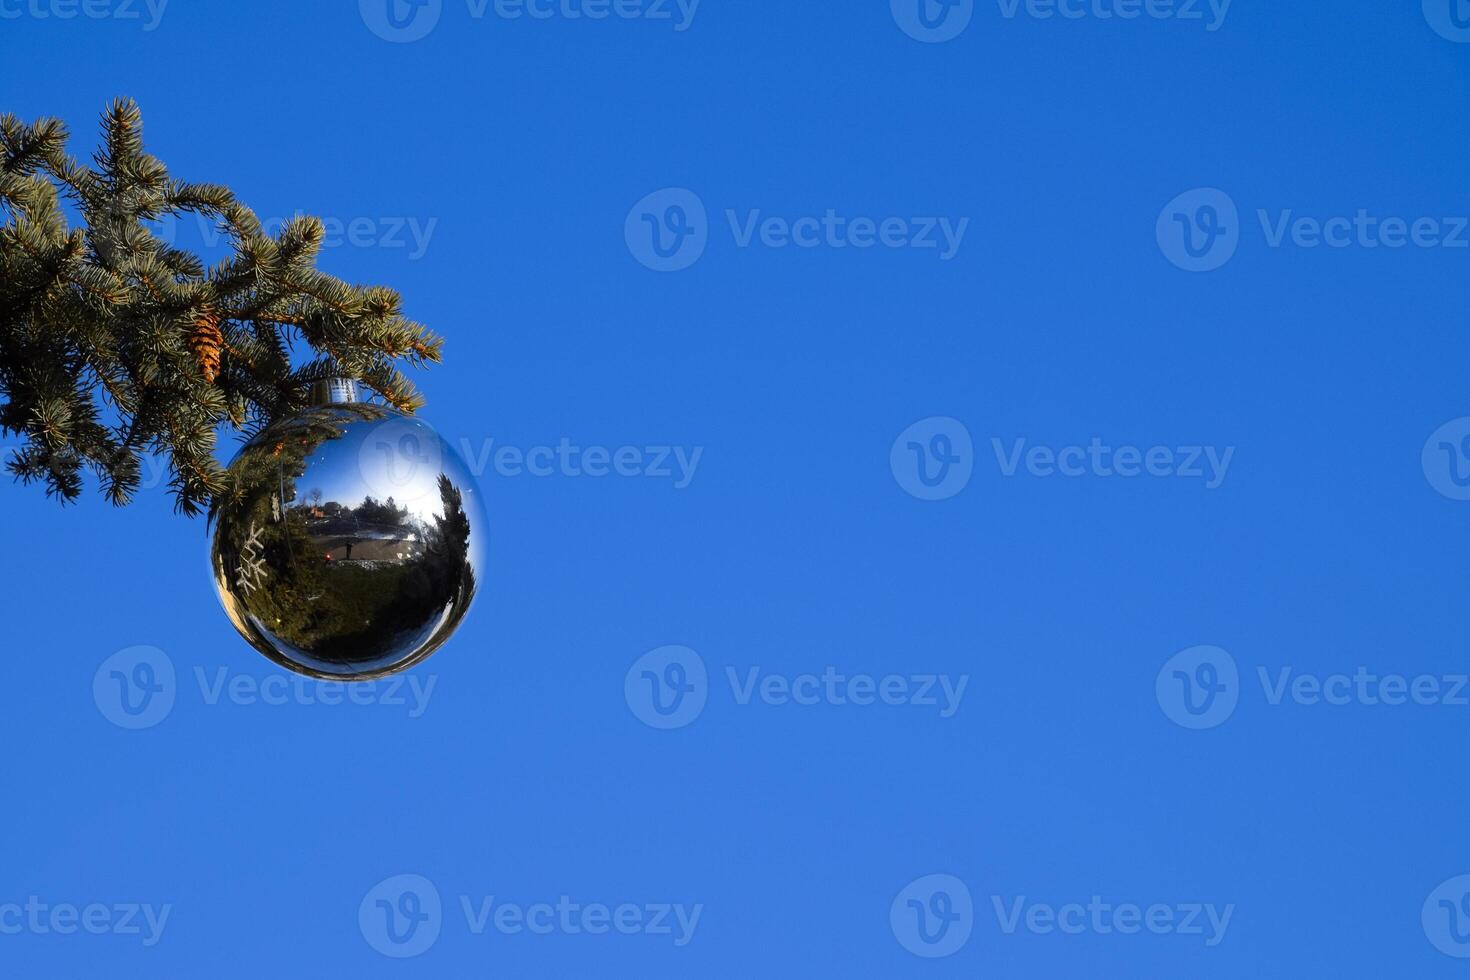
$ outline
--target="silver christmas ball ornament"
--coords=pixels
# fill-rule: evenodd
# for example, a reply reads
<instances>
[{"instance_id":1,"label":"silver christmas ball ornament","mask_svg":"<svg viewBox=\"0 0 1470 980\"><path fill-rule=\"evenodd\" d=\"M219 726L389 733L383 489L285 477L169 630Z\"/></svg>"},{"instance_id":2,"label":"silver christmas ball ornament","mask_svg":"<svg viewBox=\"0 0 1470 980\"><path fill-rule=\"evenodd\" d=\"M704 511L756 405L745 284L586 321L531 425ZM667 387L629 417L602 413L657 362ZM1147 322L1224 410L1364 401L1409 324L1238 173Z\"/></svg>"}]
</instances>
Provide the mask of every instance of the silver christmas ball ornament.
<instances>
[{"instance_id":1,"label":"silver christmas ball ornament","mask_svg":"<svg viewBox=\"0 0 1470 980\"><path fill-rule=\"evenodd\" d=\"M212 511L211 566L217 593L231 622L252 646L280 665L314 678L363 681L407 669L430 655L448 639L467 614L483 573L487 528L480 491L464 462L425 421L382 406L359 402L354 382L335 379L316 386L313 406L262 431L242 448L227 470L227 487Z\"/></svg>"}]
</instances>

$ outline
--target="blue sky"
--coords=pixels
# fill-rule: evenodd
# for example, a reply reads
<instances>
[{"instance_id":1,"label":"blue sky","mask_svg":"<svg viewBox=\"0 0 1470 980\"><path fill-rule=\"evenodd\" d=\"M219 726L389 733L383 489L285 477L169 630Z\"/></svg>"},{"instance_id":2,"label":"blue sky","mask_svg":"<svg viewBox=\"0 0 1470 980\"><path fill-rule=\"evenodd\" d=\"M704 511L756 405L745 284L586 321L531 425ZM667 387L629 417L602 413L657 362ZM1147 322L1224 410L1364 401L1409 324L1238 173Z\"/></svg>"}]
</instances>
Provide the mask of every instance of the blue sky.
<instances>
[{"instance_id":1,"label":"blue sky","mask_svg":"<svg viewBox=\"0 0 1470 980\"><path fill-rule=\"evenodd\" d=\"M193 0L0 0L0 109L67 120L78 156L94 148L97 114L114 95L139 100L147 144L180 178L226 183L266 220L313 212L328 221L327 272L400 289L408 313L446 336L445 364L418 375L431 423L477 468L492 527L482 595L454 641L399 682L349 691L284 675L239 640L211 594L203 523L175 517L162 486L120 511L91 496L63 509L32 488L5 486L9 626L0 722L11 803L0 812L0 963L14 976L581 976L1452 976L1470 949L1470 868L1459 779L1470 655L1463 626L1470 524L1470 338L1464 333L1470 12L1447 1L1315 4L1102 1L812 4L565 0L206 4ZM185 220L170 233L207 249L209 232Z\"/></svg>"}]
</instances>

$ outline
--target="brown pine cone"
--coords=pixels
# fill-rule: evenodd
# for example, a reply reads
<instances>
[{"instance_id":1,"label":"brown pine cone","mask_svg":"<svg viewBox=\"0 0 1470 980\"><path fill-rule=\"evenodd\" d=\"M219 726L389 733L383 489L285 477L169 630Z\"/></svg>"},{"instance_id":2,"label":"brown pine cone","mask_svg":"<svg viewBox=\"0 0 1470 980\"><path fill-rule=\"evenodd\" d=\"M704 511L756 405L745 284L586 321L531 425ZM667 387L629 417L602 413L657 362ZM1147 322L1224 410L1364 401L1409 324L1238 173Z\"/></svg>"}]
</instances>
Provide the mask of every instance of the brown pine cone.
<instances>
[{"instance_id":1,"label":"brown pine cone","mask_svg":"<svg viewBox=\"0 0 1470 980\"><path fill-rule=\"evenodd\" d=\"M211 308L207 307L196 315L188 339L188 344L194 355L207 382L214 383L219 373L224 336L219 326L219 315Z\"/></svg>"}]
</instances>

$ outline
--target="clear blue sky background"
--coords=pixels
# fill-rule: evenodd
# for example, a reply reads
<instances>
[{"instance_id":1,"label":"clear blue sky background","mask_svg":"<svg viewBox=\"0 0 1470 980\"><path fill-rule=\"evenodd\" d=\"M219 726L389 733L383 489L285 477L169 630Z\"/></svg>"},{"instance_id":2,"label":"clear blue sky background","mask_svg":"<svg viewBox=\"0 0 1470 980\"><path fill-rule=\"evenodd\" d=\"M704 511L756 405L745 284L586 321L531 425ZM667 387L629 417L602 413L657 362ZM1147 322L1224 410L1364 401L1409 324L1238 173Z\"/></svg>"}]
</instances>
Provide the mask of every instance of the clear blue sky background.
<instances>
[{"instance_id":1,"label":"clear blue sky background","mask_svg":"<svg viewBox=\"0 0 1470 980\"><path fill-rule=\"evenodd\" d=\"M12 976L1036 977L1453 976L1463 971L1421 924L1421 905L1441 882L1470 871L1462 771L1468 706L1270 704L1256 672L1450 674L1470 669L1465 623L1470 505L1435 492L1419 456L1432 431L1469 413L1466 249L1270 246L1256 216L1468 216L1470 47L1437 34L1416 2L1234 3L1219 31L1200 21L1037 18L980 2L963 34L933 45L909 37L884 1L810 4L703 2L686 31L669 21L475 18L455 0L421 41L389 43L352 2L168 3L160 21L40 17L16 0L0 0L0 109L67 120L79 155L95 146L97 112L116 94L141 102L148 146L180 177L226 183L261 214L436 221L422 256L363 237L323 253L328 272L401 289L409 313L447 335L446 364L420 375L430 418L453 444L704 447L695 479L484 476L492 555L476 611L453 642L410 676L435 688L419 718L405 706L211 701L198 679L276 677L236 636L211 595L204 524L175 517L161 487L123 511L89 498L64 510L32 488L4 486L7 615L0 714L8 804L0 809L0 902L171 904L161 942L124 935L0 934L0 971ZM1095 437L1110 445L1236 447L1226 479L1003 476L990 442L1085 446ZM960 250L738 247L724 213L970 219ZM661 935L473 934L460 897L526 904L703 904L692 942ZM790 676L838 673L969 675L955 715L915 705L739 704L725 668ZM1223 942L1188 935L1004 932L992 904L1088 902L1235 905ZM640 655L671 643L695 649L710 673L703 714L675 731L647 726L624 698L624 676ZM1175 724L1154 692L1166 660L1200 643L1227 649L1239 668L1238 708L1222 725L1198 732ZM973 438L973 477L948 500L918 500L890 471L890 446L907 425L935 415L959 419ZM380 881L404 873L428 878L444 901L439 940L410 960L380 956L359 926L359 904ZM708 209L708 249L682 272L648 270L624 241L629 208L665 187L689 188ZM1155 222L1176 194L1217 187L1239 207L1238 251L1215 272L1184 272L1160 249ZM968 941L945 959L914 957L890 924L890 905L909 882L939 872L964 881L975 905ZM92 679L105 659L136 644L159 648L176 669L173 709L154 726L125 731L98 709Z\"/></svg>"}]
</instances>

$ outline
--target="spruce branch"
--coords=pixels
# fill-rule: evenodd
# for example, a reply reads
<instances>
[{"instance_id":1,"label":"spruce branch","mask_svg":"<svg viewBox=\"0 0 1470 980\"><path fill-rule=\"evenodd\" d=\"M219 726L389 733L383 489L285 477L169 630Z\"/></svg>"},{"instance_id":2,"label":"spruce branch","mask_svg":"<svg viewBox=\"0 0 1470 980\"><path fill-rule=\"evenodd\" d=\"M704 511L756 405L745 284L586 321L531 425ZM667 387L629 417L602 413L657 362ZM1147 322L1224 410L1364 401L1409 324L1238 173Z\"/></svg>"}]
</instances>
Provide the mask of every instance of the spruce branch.
<instances>
[{"instance_id":1,"label":"spruce branch","mask_svg":"<svg viewBox=\"0 0 1470 980\"><path fill-rule=\"evenodd\" d=\"M55 118L27 124L10 114L0 115L0 433L19 435L24 443L5 464L20 482L42 484L51 495L70 502L82 493L82 472L92 472L112 504L128 504L140 482L140 455L148 450L166 456L177 510L191 515L203 512L226 485L224 473L214 455L219 431L252 433L305 406L310 383L333 375L354 378L398 409L412 413L422 400L397 365L422 366L440 361L442 340L402 315L400 295L387 287L348 284L315 268L325 231L319 218L298 215L271 238L255 214L222 185L174 180L162 162L144 152L142 116L133 100L117 99L102 112L102 140L87 166L66 153L67 127ZM157 237L147 222L189 214L218 224L233 254L212 264ZM63 198L81 218L81 227L69 227ZM292 365L296 344L304 345L299 366Z\"/></svg>"}]
</instances>

